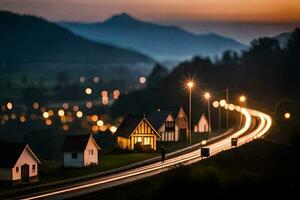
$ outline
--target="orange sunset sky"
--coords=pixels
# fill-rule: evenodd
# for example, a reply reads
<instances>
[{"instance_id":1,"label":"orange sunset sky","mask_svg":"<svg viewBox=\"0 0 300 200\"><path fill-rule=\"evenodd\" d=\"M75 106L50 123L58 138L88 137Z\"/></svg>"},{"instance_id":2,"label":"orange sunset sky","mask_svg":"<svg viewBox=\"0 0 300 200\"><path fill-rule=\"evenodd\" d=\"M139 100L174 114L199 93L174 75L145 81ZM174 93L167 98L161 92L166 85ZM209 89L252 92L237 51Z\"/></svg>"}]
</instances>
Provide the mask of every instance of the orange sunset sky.
<instances>
[{"instance_id":1,"label":"orange sunset sky","mask_svg":"<svg viewBox=\"0 0 300 200\"><path fill-rule=\"evenodd\" d=\"M112 15L122 12L127 12L140 18L154 20L191 20L195 21L202 20L239 21L250 22L300 22L300 0L0 0L0 10L8 10L20 13L39 15L54 21L64 20L69 21L100 21L105 19Z\"/></svg>"}]
</instances>

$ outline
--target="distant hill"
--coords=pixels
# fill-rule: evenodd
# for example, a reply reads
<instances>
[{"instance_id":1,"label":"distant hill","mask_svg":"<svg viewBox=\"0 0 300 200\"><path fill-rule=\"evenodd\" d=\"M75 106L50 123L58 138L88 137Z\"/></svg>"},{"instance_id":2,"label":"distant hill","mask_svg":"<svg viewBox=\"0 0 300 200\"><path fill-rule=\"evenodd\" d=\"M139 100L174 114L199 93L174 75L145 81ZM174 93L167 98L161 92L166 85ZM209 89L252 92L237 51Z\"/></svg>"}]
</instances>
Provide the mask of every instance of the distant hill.
<instances>
[{"instance_id":1,"label":"distant hill","mask_svg":"<svg viewBox=\"0 0 300 200\"><path fill-rule=\"evenodd\" d=\"M34 16L20 15L4 11L0 11L0 66L11 66L31 64L42 63L52 64L87 65L102 66L116 65L120 64L125 65L131 65L139 63L153 63L152 59L140 53L134 51L116 47L112 45L99 43L87 40L55 24Z\"/></svg>"},{"instance_id":2,"label":"distant hill","mask_svg":"<svg viewBox=\"0 0 300 200\"><path fill-rule=\"evenodd\" d=\"M213 33L200 35L194 34L177 27L160 25L141 21L132 17L125 13L114 16L107 20L101 23L73 23L63 22L58 24L68 29L77 34L89 39L100 42L106 42L124 47L128 47L134 49L158 59L180 59L194 56L195 55L206 55L210 56L219 55L226 50L234 50L238 51L247 49L247 46L232 39L220 36Z\"/></svg>"}]
</instances>

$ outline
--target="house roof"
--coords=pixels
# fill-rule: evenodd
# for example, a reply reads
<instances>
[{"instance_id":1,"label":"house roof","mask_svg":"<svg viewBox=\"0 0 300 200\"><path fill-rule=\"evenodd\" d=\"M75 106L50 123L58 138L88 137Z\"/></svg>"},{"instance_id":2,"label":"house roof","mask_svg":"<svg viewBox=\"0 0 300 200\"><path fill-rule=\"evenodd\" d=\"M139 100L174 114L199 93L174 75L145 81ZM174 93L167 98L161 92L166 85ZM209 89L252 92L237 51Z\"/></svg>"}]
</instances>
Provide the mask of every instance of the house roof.
<instances>
[{"instance_id":1,"label":"house roof","mask_svg":"<svg viewBox=\"0 0 300 200\"><path fill-rule=\"evenodd\" d=\"M36 156L32 151L28 145L29 144L23 143L15 143L3 141L0 141L0 168L13 168L20 157L25 148L28 148L29 151L35 159L36 159L38 163L40 163L39 159Z\"/></svg>"},{"instance_id":2,"label":"house roof","mask_svg":"<svg viewBox=\"0 0 300 200\"><path fill-rule=\"evenodd\" d=\"M187 120L187 116L183 108L184 107L180 107L180 108L177 113L176 119L183 119Z\"/></svg>"},{"instance_id":3,"label":"house roof","mask_svg":"<svg viewBox=\"0 0 300 200\"><path fill-rule=\"evenodd\" d=\"M154 130L157 135L160 136L155 129L151 123L143 116L139 115L134 115L130 114L126 116L120 125L117 129L116 133L113 135L117 136L127 138L133 133L140 123L144 120L146 120L146 122L150 124L150 125Z\"/></svg>"},{"instance_id":4,"label":"house roof","mask_svg":"<svg viewBox=\"0 0 300 200\"><path fill-rule=\"evenodd\" d=\"M86 135L67 135L64 142L63 148L63 152L82 152L85 150L89 140L92 139L93 142L97 148L97 149L101 149L100 148L97 143L94 139L92 135L88 134Z\"/></svg>"},{"instance_id":5,"label":"house roof","mask_svg":"<svg viewBox=\"0 0 300 200\"><path fill-rule=\"evenodd\" d=\"M171 115L173 118L171 111L158 111L154 112L148 115L147 117L149 121L156 130L158 130L165 122L168 116Z\"/></svg>"}]
</instances>

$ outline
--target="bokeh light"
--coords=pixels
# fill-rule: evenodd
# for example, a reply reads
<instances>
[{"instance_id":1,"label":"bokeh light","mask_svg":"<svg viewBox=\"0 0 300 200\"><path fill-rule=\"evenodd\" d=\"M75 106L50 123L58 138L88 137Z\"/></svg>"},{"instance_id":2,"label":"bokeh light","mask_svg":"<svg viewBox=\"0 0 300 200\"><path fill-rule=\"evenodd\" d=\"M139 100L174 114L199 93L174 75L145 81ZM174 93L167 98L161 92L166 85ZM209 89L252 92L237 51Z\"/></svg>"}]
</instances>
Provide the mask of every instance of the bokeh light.
<instances>
[{"instance_id":1,"label":"bokeh light","mask_svg":"<svg viewBox=\"0 0 300 200\"><path fill-rule=\"evenodd\" d=\"M83 112L81 111L77 111L76 115L78 118L82 118L83 116Z\"/></svg>"},{"instance_id":2,"label":"bokeh light","mask_svg":"<svg viewBox=\"0 0 300 200\"><path fill-rule=\"evenodd\" d=\"M142 76L139 78L140 85L141 84L145 84L146 82L146 77Z\"/></svg>"},{"instance_id":3,"label":"bokeh light","mask_svg":"<svg viewBox=\"0 0 300 200\"><path fill-rule=\"evenodd\" d=\"M87 95L91 95L92 93L92 89L91 88L87 88L86 87L85 92Z\"/></svg>"}]
</instances>

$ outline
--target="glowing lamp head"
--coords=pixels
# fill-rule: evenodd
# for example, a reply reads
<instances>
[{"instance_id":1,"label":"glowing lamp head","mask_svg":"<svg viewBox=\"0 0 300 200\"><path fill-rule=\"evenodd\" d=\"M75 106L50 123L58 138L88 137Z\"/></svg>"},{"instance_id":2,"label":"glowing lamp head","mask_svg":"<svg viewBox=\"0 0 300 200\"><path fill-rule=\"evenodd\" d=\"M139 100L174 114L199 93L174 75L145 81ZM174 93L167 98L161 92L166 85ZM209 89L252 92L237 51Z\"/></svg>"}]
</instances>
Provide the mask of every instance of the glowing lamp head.
<instances>
[{"instance_id":1,"label":"glowing lamp head","mask_svg":"<svg viewBox=\"0 0 300 200\"><path fill-rule=\"evenodd\" d=\"M207 141L206 140L202 140L201 143L201 145L206 145L207 143Z\"/></svg>"},{"instance_id":2,"label":"glowing lamp head","mask_svg":"<svg viewBox=\"0 0 300 200\"><path fill-rule=\"evenodd\" d=\"M220 102L220 106L223 107L225 107L226 103L226 100L221 100Z\"/></svg>"},{"instance_id":3,"label":"glowing lamp head","mask_svg":"<svg viewBox=\"0 0 300 200\"><path fill-rule=\"evenodd\" d=\"M187 87L190 89L192 89L194 86L194 82L192 81L188 81L187 83Z\"/></svg>"},{"instance_id":4,"label":"glowing lamp head","mask_svg":"<svg viewBox=\"0 0 300 200\"><path fill-rule=\"evenodd\" d=\"M284 115L285 119L290 119L291 115L290 113L286 112Z\"/></svg>"},{"instance_id":5,"label":"glowing lamp head","mask_svg":"<svg viewBox=\"0 0 300 200\"><path fill-rule=\"evenodd\" d=\"M204 95L204 96L206 99L210 99L211 96L210 93L206 92Z\"/></svg>"},{"instance_id":6,"label":"glowing lamp head","mask_svg":"<svg viewBox=\"0 0 300 200\"><path fill-rule=\"evenodd\" d=\"M243 94L242 96L240 96L239 100L240 98L240 102L245 102L246 100L246 98Z\"/></svg>"}]
</instances>

